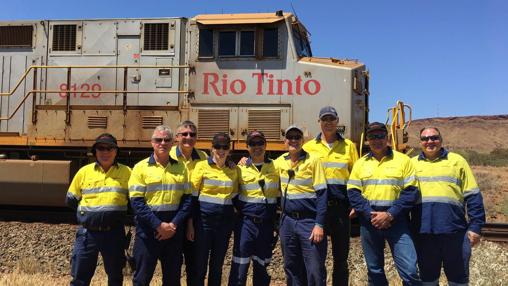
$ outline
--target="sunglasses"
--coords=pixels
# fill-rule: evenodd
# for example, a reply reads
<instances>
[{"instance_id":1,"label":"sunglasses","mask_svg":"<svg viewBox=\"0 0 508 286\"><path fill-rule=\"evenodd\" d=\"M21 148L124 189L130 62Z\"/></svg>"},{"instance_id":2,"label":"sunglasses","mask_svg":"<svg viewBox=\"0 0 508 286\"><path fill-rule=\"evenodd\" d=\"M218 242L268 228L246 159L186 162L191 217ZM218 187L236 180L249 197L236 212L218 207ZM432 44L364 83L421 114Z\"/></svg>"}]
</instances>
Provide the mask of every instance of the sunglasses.
<instances>
[{"instance_id":1,"label":"sunglasses","mask_svg":"<svg viewBox=\"0 0 508 286\"><path fill-rule=\"evenodd\" d=\"M330 116L326 116L320 119L320 120L324 122L332 122L336 120L337 118Z\"/></svg>"},{"instance_id":2,"label":"sunglasses","mask_svg":"<svg viewBox=\"0 0 508 286\"><path fill-rule=\"evenodd\" d=\"M258 146L262 146L265 145L265 142L263 141L252 141L247 144L252 147Z\"/></svg>"},{"instance_id":3,"label":"sunglasses","mask_svg":"<svg viewBox=\"0 0 508 286\"><path fill-rule=\"evenodd\" d=\"M183 133L179 133L177 134L183 137L187 137L188 136L192 137L196 137L197 133L193 132L181 132Z\"/></svg>"},{"instance_id":4,"label":"sunglasses","mask_svg":"<svg viewBox=\"0 0 508 286\"><path fill-rule=\"evenodd\" d=\"M114 150L112 149L116 149L114 147L110 146L96 146L96 148L95 149L99 151L109 151L107 152Z\"/></svg>"},{"instance_id":5,"label":"sunglasses","mask_svg":"<svg viewBox=\"0 0 508 286\"><path fill-rule=\"evenodd\" d=\"M217 145L213 145L212 147L217 150L223 149L221 150L229 150L230 148L230 146L229 145L225 145L215 144Z\"/></svg>"},{"instance_id":6,"label":"sunglasses","mask_svg":"<svg viewBox=\"0 0 508 286\"><path fill-rule=\"evenodd\" d=\"M302 135L289 135L285 137L287 138L285 139L290 140L298 140L302 139Z\"/></svg>"},{"instance_id":7,"label":"sunglasses","mask_svg":"<svg viewBox=\"0 0 508 286\"><path fill-rule=\"evenodd\" d=\"M170 138L152 138L152 142L157 143L159 144L164 142L167 143L171 143L172 141L172 139Z\"/></svg>"},{"instance_id":8,"label":"sunglasses","mask_svg":"<svg viewBox=\"0 0 508 286\"><path fill-rule=\"evenodd\" d=\"M430 140L433 141L439 141L441 139L439 135L434 135L430 136L421 136L420 139L421 141L426 142Z\"/></svg>"},{"instance_id":9,"label":"sunglasses","mask_svg":"<svg viewBox=\"0 0 508 286\"><path fill-rule=\"evenodd\" d=\"M368 140L385 139L387 135L383 133L381 134L368 134L367 137Z\"/></svg>"}]
</instances>

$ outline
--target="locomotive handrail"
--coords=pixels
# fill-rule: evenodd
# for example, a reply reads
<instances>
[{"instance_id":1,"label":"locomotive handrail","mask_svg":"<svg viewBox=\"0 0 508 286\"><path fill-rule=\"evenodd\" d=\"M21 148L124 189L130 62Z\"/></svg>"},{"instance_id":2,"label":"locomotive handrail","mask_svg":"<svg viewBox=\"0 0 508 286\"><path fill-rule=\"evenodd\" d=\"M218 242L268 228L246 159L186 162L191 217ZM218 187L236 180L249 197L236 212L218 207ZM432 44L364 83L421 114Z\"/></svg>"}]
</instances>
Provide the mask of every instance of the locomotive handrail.
<instances>
[{"instance_id":1,"label":"locomotive handrail","mask_svg":"<svg viewBox=\"0 0 508 286\"><path fill-rule=\"evenodd\" d=\"M28 97L29 95L33 94L32 118L32 122L35 123L37 119L36 98L36 93L59 93L66 92L66 123L70 123L70 96L71 92L76 92L70 90L71 72L73 68L79 69L94 68L99 68L124 69L124 89L120 90L107 90L93 91L96 93L111 93L115 94L124 93L123 104L124 113L127 111L127 104L126 99L128 93L155 93L159 94L184 93L190 93L190 90L157 91L128 91L126 82L127 78L127 70L130 68L157 68L161 69L180 68L191 68L190 65L128 65L73 65L51 66L42 65L36 66L29 66L12 90L8 92L0 93L0 96L11 96L18 88L32 70L34 71L33 84L32 90L27 92L11 114L0 118L0 121L13 119L12 118L21 107ZM37 85L37 69L56 69L59 68L63 68L67 69L67 90L40 90L36 89Z\"/></svg>"},{"instance_id":2,"label":"locomotive handrail","mask_svg":"<svg viewBox=\"0 0 508 286\"><path fill-rule=\"evenodd\" d=\"M191 65L166 65L162 66L154 65L138 65L140 66L134 65L64 65L58 66L36 65L28 67L12 90L8 92L0 92L0 96L11 96L17 89L26 78L31 70L36 69L46 69L69 68L76 68L80 69L95 68L113 68L117 69L126 68L191 68Z\"/></svg>"}]
</instances>

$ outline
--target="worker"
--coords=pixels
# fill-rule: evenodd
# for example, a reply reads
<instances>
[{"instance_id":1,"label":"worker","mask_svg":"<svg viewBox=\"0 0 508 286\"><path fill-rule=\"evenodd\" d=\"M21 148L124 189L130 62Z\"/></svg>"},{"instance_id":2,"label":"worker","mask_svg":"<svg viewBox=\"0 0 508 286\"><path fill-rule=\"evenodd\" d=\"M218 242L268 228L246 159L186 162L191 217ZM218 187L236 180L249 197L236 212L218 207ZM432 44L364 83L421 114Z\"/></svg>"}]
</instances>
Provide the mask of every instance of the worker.
<instances>
[{"instance_id":1,"label":"worker","mask_svg":"<svg viewBox=\"0 0 508 286\"><path fill-rule=\"evenodd\" d=\"M485 221L485 213L482 196L469 165L463 157L442 147L443 141L440 131L435 127L426 127L420 130L420 143L422 152L412 159L415 166L421 193L421 203L417 205L412 214L413 224L417 234L415 240L420 274L425 285L438 285L442 264L449 285L469 285L469 262L471 254L471 247L477 245L480 239L481 229Z\"/></svg>"},{"instance_id":2,"label":"worker","mask_svg":"<svg viewBox=\"0 0 508 286\"><path fill-rule=\"evenodd\" d=\"M213 136L212 143L211 155L207 160L198 162L195 167L191 176L194 210L193 216L194 230L190 224L188 232L194 232L195 244L196 285L203 286L208 267L208 286L221 286L223 264L235 220L235 211L233 205L233 199L238 195L239 168L230 161L228 157L231 149L231 139L227 133L218 133Z\"/></svg>"},{"instance_id":3,"label":"worker","mask_svg":"<svg viewBox=\"0 0 508 286\"><path fill-rule=\"evenodd\" d=\"M229 285L246 285L247 275L251 259L253 263L252 285L266 286L270 285L270 277L267 271L267 267L271 260L275 218L276 218L277 200L280 196L279 189L279 175L272 160L266 157L266 139L263 133L259 131L251 131L247 136L246 140L249 156L245 164L240 166L240 189L238 199L238 210L240 217L235 229L232 265L229 278Z\"/></svg>"},{"instance_id":4,"label":"worker","mask_svg":"<svg viewBox=\"0 0 508 286\"><path fill-rule=\"evenodd\" d=\"M176 129L176 138L177 144L173 146L170 152L170 157L183 163L186 167L189 177L190 177L197 162L207 159L207 154L203 151L196 149L195 147L197 139L197 126L191 121L186 120L179 124ZM185 263L186 281L188 285L194 285L195 274L194 249L194 237L185 237L183 245L183 256ZM184 224L184 233L187 233L187 225L193 223L191 217L189 217L186 224Z\"/></svg>"},{"instance_id":5,"label":"worker","mask_svg":"<svg viewBox=\"0 0 508 286\"><path fill-rule=\"evenodd\" d=\"M408 216L409 212L418 199L418 191L414 168L410 160L406 155L391 149L388 145L387 127L378 121L368 125L366 132L366 137L370 148L370 152L358 160L354 166L347 184L349 198L351 205L359 216L361 241L367 266L369 285L388 285L384 269L384 248L386 240L390 247L395 265L404 285L422 285L417 270L417 260L415 248L410 235Z\"/></svg>"},{"instance_id":6,"label":"worker","mask_svg":"<svg viewBox=\"0 0 508 286\"><path fill-rule=\"evenodd\" d=\"M133 285L149 285L152 278L158 260L160 260L162 268L162 285L180 285L180 275L182 248L184 236L184 226L191 211L191 194L187 171L183 163L173 159L169 155L173 142L173 133L169 127L161 125L154 129L151 139L151 144L154 152L147 158L139 162L134 166L129 183L129 193L132 207L135 215L136 229L136 236L134 244L133 253L136 264L136 269L133 275Z\"/></svg>"},{"instance_id":7,"label":"worker","mask_svg":"<svg viewBox=\"0 0 508 286\"><path fill-rule=\"evenodd\" d=\"M116 138L107 132L97 137L92 147L92 151L97 161L81 168L74 177L69 187L66 198L66 204L77 211L77 221L79 225L77 232L71 259L71 274L72 278L71 285L89 285L96 268L99 251L103 258L105 271L108 276L108 285L123 285L123 277L122 270L125 265L125 258L124 251L126 240L124 225L127 211L128 199L128 182L131 172L128 167L116 161L119 150Z\"/></svg>"},{"instance_id":8,"label":"worker","mask_svg":"<svg viewBox=\"0 0 508 286\"><path fill-rule=\"evenodd\" d=\"M326 285L326 272L325 265L327 245L327 241L324 236L324 228L327 205L327 186L323 167L319 158L306 152L302 149L303 141L303 130L299 127L292 125L285 130L285 138L284 142L289 151L276 159L275 163L280 176L282 194L282 215L280 229L280 238L284 262L284 268L288 285Z\"/></svg>"},{"instance_id":9,"label":"worker","mask_svg":"<svg viewBox=\"0 0 508 286\"><path fill-rule=\"evenodd\" d=\"M342 137L337 128L339 122L339 118L336 109L331 106L324 106L319 113L319 120L321 131L315 138L305 143L303 149L307 152L320 157L324 167L328 190L328 206L326 216L325 233L331 237L333 261L332 284L335 286L342 285L349 286L349 273L347 260L349 252L350 222L349 216L350 212L350 206L347 194L347 182L354 163L358 160L358 153L355 144L351 141Z\"/></svg>"}]
</instances>

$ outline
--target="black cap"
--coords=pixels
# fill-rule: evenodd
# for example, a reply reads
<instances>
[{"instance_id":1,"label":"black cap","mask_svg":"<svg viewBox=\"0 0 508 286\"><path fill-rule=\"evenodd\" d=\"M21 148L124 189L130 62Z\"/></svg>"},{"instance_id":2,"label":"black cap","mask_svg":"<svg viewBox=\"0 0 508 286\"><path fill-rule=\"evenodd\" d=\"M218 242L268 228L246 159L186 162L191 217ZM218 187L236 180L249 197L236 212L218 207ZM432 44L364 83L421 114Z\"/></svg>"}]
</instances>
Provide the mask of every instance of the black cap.
<instances>
[{"instance_id":1,"label":"black cap","mask_svg":"<svg viewBox=\"0 0 508 286\"><path fill-rule=\"evenodd\" d=\"M250 143L252 139L256 138L260 138L261 139L266 143L266 139L264 135L261 131L254 130L254 131L249 132L247 136L246 143L248 144Z\"/></svg>"},{"instance_id":2,"label":"black cap","mask_svg":"<svg viewBox=\"0 0 508 286\"><path fill-rule=\"evenodd\" d=\"M102 144L106 144L118 149L117 141L115 137L109 133L103 133L97 137L95 142L92 148L95 149L96 145L100 143Z\"/></svg>"},{"instance_id":3,"label":"black cap","mask_svg":"<svg viewBox=\"0 0 508 286\"><path fill-rule=\"evenodd\" d=\"M225 146L225 145L230 146L231 141L230 137L227 133L221 132L220 133L216 133L213 137L212 142L212 146L218 145Z\"/></svg>"},{"instance_id":4,"label":"black cap","mask_svg":"<svg viewBox=\"0 0 508 286\"><path fill-rule=\"evenodd\" d=\"M321 109L319 113L319 119L321 119L325 116L330 115L336 118L338 117L338 114L335 108L331 106L326 106L322 108Z\"/></svg>"},{"instance_id":5,"label":"black cap","mask_svg":"<svg viewBox=\"0 0 508 286\"><path fill-rule=\"evenodd\" d=\"M386 125L382 123L378 122L373 122L368 125L366 130L366 134L368 134L375 131L383 131L384 133L388 133L388 131Z\"/></svg>"}]
</instances>

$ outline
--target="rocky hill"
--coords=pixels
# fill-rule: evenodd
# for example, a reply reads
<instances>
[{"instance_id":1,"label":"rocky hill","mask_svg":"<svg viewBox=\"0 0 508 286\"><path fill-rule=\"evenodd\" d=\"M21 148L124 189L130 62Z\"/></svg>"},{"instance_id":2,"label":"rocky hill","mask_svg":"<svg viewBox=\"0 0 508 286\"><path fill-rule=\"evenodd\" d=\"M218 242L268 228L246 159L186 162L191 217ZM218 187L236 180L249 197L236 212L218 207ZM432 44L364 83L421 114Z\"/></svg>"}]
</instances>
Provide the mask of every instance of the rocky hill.
<instances>
[{"instance_id":1,"label":"rocky hill","mask_svg":"<svg viewBox=\"0 0 508 286\"><path fill-rule=\"evenodd\" d=\"M477 116L455 117L444 117L420 119L413 120L408 130L409 140L409 145L415 147L419 147L419 132L421 128L428 126L434 126L440 129L444 140L443 143L445 147L454 150L460 149L465 150L474 150L481 153L488 153L497 148L503 148L508 149L508 115L497 115L493 116Z\"/></svg>"}]
</instances>

